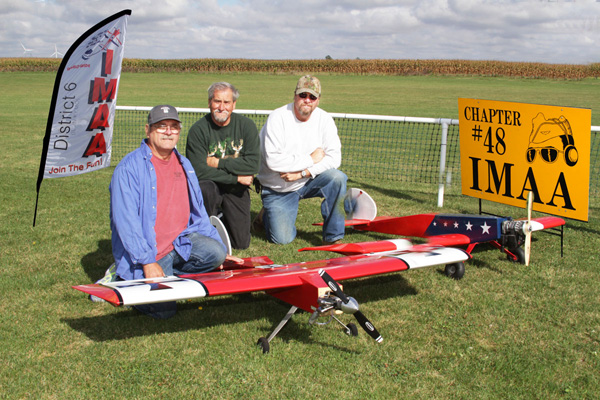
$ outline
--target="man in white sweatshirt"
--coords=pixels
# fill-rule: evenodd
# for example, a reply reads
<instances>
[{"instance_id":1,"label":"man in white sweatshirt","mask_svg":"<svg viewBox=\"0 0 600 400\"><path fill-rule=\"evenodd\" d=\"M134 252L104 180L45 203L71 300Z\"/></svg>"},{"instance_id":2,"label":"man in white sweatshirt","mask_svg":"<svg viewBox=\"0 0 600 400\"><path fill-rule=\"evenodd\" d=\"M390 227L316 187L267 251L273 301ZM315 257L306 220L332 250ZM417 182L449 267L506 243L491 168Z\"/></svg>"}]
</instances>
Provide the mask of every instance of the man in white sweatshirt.
<instances>
[{"instance_id":1,"label":"man in white sweatshirt","mask_svg":"<svg viewBox=\"0 0 600 400\"><path fill-rule=\"evenodd\" d=\"M297 234L295 225L299 201L304 198L322 197L321 212L323 219L323 244L337 243L344 237L344 223L345 217L344 204L347 176L337 169L341 163L341 144L333 118L326 112L318 107L321 94L321 83L316 77L305 75L299 79L294 94L293 102L273 111L268 118L260 133L261 149L261 163L258 178L263 188L262 193L263 209L261 215L268 239L275 243L284 244L292 242Z\"/></svg>"}]
</instances>

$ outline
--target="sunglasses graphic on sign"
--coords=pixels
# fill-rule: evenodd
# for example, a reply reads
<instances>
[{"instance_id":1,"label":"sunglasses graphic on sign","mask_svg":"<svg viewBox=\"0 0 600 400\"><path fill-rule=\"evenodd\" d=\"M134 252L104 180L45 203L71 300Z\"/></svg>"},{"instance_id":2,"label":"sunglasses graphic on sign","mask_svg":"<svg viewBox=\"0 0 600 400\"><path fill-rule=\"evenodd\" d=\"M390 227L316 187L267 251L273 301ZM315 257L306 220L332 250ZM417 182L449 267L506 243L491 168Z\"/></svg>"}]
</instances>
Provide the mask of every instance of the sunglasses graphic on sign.
<instances>
[{"instance_id":1,"label":"sunglasses graphic on sign","mask_svg":"<svg viewBox=\"0 0 600 400\"><path fill-rule=\"evenodd\" d=\"M569 121L563 117L546 119L543 113L539 113L533 120L533 127L530 135L528 148L526 152L526 158L529 163L533 163L536 159L538 154L541 159L547 163L554 163L562 152L566 164L571 167L577 163L578 159L578 153L574 143L574 139Z\"/></svg>"}]
</instances>

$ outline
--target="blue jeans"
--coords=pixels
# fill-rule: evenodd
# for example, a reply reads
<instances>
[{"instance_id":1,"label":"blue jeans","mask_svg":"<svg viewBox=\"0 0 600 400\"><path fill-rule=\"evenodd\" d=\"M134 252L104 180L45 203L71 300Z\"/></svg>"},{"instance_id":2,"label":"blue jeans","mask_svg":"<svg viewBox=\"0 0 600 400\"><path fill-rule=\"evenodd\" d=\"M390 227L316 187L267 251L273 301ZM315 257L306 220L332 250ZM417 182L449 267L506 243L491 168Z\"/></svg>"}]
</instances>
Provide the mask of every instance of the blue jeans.
<instances>
[{"instance_id":1,"label":"blue jeans","mask_svg":"<svg viewBox=\"0 0 600 400\"><path fill-rule=\"evenodd\" d=\"M323 198L321 205L321 214L324 222L323 229L323 241L332 242L344 238L344 229L345 213L350 209L344 202L346 191L347 176L342 172L336 169L330 169L309 180L303 187L296 191L288 192L277 192L264 187L261 194L264 210L263 223L269 240L278 244L286 244L292 242L296 236L296 221L300 199L318 197Z\"/></svg>"},{"instance_id":2,"label":"blue jeans","mask_svg":"<svg viewBox=\"0 0 600 400\"><path fill-rule=\"evenodd\" d=\"M157 261L167 276L209 272L221 265L224 261L227 254L224 245L214 239L195 233L187 235L192 244L192 248L190 256L186 262L174 249L161 259ZM148 304L134 306L135 309L145 314L158 319L166 319L175 315L176 311L176 301L162 303Z\"/></svg>"}]
</instances>

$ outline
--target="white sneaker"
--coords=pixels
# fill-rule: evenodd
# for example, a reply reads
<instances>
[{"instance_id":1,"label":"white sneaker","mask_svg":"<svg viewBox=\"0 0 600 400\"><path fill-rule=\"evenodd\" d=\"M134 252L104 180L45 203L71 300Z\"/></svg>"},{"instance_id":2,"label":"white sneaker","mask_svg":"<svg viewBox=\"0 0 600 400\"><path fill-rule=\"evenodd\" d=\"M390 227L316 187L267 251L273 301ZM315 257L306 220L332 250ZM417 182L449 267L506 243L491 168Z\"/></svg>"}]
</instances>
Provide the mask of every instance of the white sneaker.
<instances>
[{"instance_id":1,"label":"white sneaker","mask_svg":"<svg viewBox=\"0 0 600 400\"><path fill-rule=\"evenodd\" d=\"M116 264L114 263L105 271L105 275L99 280L95 283L102 284L108 283L116 281Z\"/></svg>"},{"instance_id":2,"label":"white sneaker","mask_svg":"<svg viewBox=\"0 0 600 400\"><path fill-rule=\"evenodd\" d=\"M114 263L105 271L105 275L95 283L99 284L103 284L112 282L116 281L116 264ZM105 302L105 300L93 295L89 295L89 300L93 302L99 302L97 303Z\"/></svg>"}]
</instances>

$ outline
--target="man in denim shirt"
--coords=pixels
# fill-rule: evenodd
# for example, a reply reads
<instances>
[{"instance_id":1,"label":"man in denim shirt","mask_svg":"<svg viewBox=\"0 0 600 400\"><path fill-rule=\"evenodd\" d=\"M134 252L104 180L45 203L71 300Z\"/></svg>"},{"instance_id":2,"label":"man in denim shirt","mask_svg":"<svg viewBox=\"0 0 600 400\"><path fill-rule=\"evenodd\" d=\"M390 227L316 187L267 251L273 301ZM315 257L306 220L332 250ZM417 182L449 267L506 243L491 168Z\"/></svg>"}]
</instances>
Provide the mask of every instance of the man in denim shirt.
<instances>
[{"instance_id":1,"label":"man in denim shirt","mask_svg":"<svg viewBox=\"0 0 600 400\"><path fill-rule=\"evenodd\" d=\"M124 157L115 169L110 186L111 203L110 212L113 251L118 279L124 280L157 278L173 275L208 272L220 266L226 258L240 260L227 255L226 249L216 230L211 224L205 209L197 178L189 160L179 154L176 147L181 129L181 122L175 107L168 105L158 105L150 111L145 129L147 138L143 140L140 147ZM141 312L157 318L169 318L176 312L175 302L135 306Z\"/></svg>"}]
</instances>

